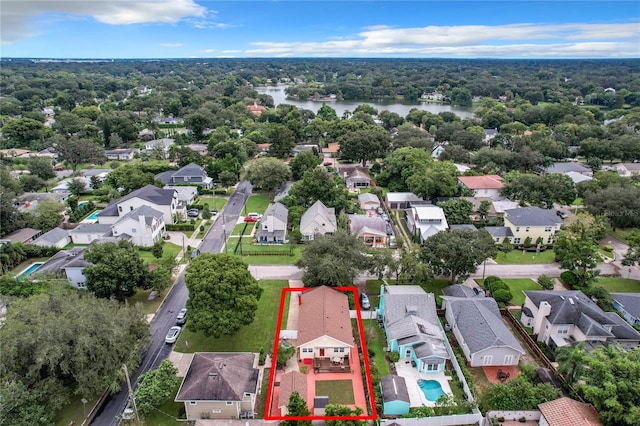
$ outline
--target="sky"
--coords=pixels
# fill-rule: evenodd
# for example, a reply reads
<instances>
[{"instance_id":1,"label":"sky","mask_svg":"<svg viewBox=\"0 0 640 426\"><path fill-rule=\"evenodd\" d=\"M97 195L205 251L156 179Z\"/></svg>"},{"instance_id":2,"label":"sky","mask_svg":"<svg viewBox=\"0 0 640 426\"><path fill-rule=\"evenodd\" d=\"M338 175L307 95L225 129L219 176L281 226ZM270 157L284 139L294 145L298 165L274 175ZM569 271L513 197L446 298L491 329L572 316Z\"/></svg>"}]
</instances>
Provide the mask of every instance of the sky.
<instances>
[{"instance_id":1,"label":"sky","mask_svg":"<svg viewBox=\"0 0 640 426\"><path fill-rule=\"evenodd\" d=\"M246 57L339 57L444 58L640 58L640 1L564 1L546 0L528 1L383 1L227 0L0 0L0 57L68 58L195 58Z\"/></svg>"}]
</instances>

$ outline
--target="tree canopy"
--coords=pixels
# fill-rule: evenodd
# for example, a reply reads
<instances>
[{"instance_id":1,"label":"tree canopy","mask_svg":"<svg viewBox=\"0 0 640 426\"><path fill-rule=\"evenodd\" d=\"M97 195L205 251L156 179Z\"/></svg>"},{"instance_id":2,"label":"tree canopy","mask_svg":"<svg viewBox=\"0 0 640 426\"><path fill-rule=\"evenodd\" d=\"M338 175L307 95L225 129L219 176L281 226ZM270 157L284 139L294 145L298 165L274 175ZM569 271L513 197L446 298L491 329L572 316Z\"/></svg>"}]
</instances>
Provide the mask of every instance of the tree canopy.
<instances>
[{"instance_id":1,"label":"tree canopy","mask_svg":"<svg viewBox=\"0 0 640 426\"><path fill-rule=\"evenodd\" d=\"M263 290L251 275L246 264L239 258L225 254L203 253L191 261L187 268L185 282L189 292L187 307L190 311L190 320L187 324L188 329L192 331L201 331L208 337L219 337L223 335L231 335L238 331L242 326L253 322L258 303Z\"/></svg>"},{"instance_id":2,"label":"tree canopy","mask_svg":"<svg viewBox=\"0 0 640 426\"><path fill-rule=\"evenodd\" d=\"M269 192L273 191L279 187L291 177L291 172L288 166L281 160L275 158L263 157L258 159L251 165L247 171L247 178L255 188Z\"/></svg>"}]
</instances>

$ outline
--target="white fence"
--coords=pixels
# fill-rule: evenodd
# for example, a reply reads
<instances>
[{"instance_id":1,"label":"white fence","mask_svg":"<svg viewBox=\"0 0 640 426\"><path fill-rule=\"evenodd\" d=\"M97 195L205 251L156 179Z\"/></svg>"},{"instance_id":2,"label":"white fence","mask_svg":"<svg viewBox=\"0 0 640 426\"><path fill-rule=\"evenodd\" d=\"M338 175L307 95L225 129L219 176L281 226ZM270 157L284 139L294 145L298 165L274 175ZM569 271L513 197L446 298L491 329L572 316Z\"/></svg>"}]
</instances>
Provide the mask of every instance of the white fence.
<instances>
[{"instance_id":1,"label":"white fence","mask_svg":"<svg viewBox=\"0 0 640 426\"><path fill-rule=\"evenodd\" d=\"M506 420L512 420L517 421L523 417L530 421L538 421L541 417L541 412L538 410L525 410L509 411L494 410L486 412L487 425L491 425L491 419L496 418L503 418Z\"/></svg>"},{"instance_id":2,"label":"white fence","mask_svg":"<svg viewBox=\"0 0 640 426\"><path fill-rule=\"evenodd\" d=\"M381 426L386 426L395 423L401 426L446 426L469 425L478 424L482 425L484 420L480 412L475 412L471 414L453 415L432 417L416 418L405 418L389 420L381 420Z\"/></svg>"}]
</instances>

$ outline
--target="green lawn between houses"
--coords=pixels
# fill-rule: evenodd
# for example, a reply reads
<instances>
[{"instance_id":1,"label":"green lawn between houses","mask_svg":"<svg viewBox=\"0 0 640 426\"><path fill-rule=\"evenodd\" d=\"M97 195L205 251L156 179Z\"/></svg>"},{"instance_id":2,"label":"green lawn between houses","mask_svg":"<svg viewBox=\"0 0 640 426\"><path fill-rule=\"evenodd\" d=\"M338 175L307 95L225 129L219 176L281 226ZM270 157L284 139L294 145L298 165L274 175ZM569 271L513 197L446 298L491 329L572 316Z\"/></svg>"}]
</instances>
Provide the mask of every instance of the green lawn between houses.
<instances>
[{"instance_id":1,"label":"green lawn between houses","mask_svg":"<svg viewBox=\"0 0 640 426\"><path fill-rule=\"evenodd\" d=\"M599 277L595 284L601 286L610 292L631 293L640 293L640 280L631 279L619 277Z\"/></svg>"},{"instance_id":2,"label":"green lawn between houses","mask_svg":"<svg viewBox=\"0 0 640 426\"><path fill-rule=\"evenodd\" d=\"M315 383L315 391L316 395L328 396L330 401L335 404L347 405L355 403L352 380L327 380L323 381L317 380Z\"/></svg>"},{"instance_id":3,"label":"green lawn between houses","mask_svg":"<svg viewBox=\"0 0 640 426\"><path fill-rule=\"evenodd\" d=\"M182 247L176 244L168 242L163 243L163 254L162 259L175 259L178 254L182 249ZM138 250L140 256L146 263L151 264L157 264L158 260L153 255L150 251L146 251Z\"/></svg>"},{"instance_id":4,"label":"green lawn between houses","mask_svg":"<svg viewBox=\"0 0 640 426\"><path fill-rule=\"evenodd\" d=\"M381 377L389 374L389 367L385 359L385 354L384 349L387 345L386 338L384 330L379 327L376 320L363 320L363 326L368 353L373 353L373 356L371 360L377 367Z\"/></svg>"},{"instance_id":5,"label":"green lawn between houses","mask_svg":"<svg viewBox=\"0 0 640 426\"><path fill-rule=\"evenodd\" d=\"M269 204L269 196L265 194L252 194L248 199L245 206L246 214L254 212L261 214L263 214ZM243 212L244 215L244 209Z\"/></svg>"},{"instance_id":6,"label":"green lawn between houses","mask_svg":"<svg viewBox=\"0 0 640 426\"><path fill-rule=\"evenodd\" d=\"M525 296L523 291L528 290L542 290L542 287L535 281L531 279L527 278L500 278L509 288L513 296L509 304L519 306L523 305L525 300ZM481 286L483 286L483 279L476 279L476 282Z\"/></svg>"},{"instance_id":7,"label":"green lawn between houses","mask_svg":"<svg viewBox=\"0 0 640 426\"><path fill-rule=\"evenodd\" d=\"M428 293L433 293L436 297L436 303L439 307L440 302L441 304L442 289L449 285L449 280L444 278L440 278L436 279L433 279L427 282L421 283L414 283L424 289ZM366 285L367 293L369 297L372 309L376 308L379 304L380 286L384 283L379 280L367 280ZM396 280L386 280L391 285L396 285Z\"/></svg>"},{"instance_id":8,"label":"green lawn between houses","mask_svg":"<svg viewBox=\"0 0 640 426\"><path fill-rule=\"evenodd\" d=\"M242 327L237 333L229 336L222 336L218 338L206 337L203 332L192 333L185 326L174 349L178 352L188 353L201 352L259 352L262 347L267 353L272 351L277 325L281 292L282 288L288 287L288 280L259 280L260 285L264 290L259 302L254 321L250 324Z\"/></svg>"},{"instance_id":9,"label":"green lawn between houses","mask_svg":"<svg viewBox=\"0 0 640 426\"><path fill-rule=\"evenodd\" d=\"M275 245L256 245L252 244L253 238L245 236L242 240L242 245L236 253L237 256L241 256L245 263L252 265L260 265L264 264L271 265L277 265L294 264L302 255L303 249L303 245L297 245L293 246L293 256L290 255L291 251L291 244ZM233 255L238 241L238 237L230 237L227 243L226 252ZM254 253L266 253L263 255L257 255Z\"/></svg>"},{"instance_id":10,"label":"green lawn between houses","mask_svg":"<svg viewBox=\"0 0 640 426\"><path fill-rule=\"evenodd\" d=\"M499 252L494 259L499 264L549 264L555 262L555 254L553 250L546 250L539 253L533 252L524 252L521 250L513 250L506 254L502 252Z\"/></svg>"}]
</instances>

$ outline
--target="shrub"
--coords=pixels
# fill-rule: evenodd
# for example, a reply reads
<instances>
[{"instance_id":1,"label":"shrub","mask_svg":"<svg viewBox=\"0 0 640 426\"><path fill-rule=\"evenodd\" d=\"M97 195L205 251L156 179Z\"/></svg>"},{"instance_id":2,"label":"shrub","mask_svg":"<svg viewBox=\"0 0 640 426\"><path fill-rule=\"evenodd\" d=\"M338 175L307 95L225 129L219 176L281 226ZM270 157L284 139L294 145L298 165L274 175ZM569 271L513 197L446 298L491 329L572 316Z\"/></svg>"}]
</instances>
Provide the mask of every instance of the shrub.
<instances>
[{"instance_id":1,"label":"shrub","mask_svg":"<svg viewBox=\"0 0 640 426\"><path fill-rule=\"evenodd\" d=\"M550 277L545 274L543 274L538 277L537 281L540 286L544 289L546 290L550 290L554 288L554 280Z\"/></svg>"},{"instance_id":2,"label":"shrub","mask_svg":"<svg viewBox=\"0 0 640 426\"><path fill-rule=\"evenodd\" d=\"M397 352L391 352L389 355L389 360L394 363L399 361L400 357L400 354Z\"/></svg>"},{"instance_id":3,"label":"shrub","mask_svg":"<svg viewBox=\"0 0 640 426\"><path fill-rule=\"evenodd\" d=\"M186 223L182 223L178 224L166 224L164 228L168 231L193 231L195 230L195 226L194 224Z\"/></svg>"},{"instance_id":4,"label":"shrub","mask_svg":"<svg viewBox=\"0 0 640 426\"><path fill-rule=\"evenodd\" d=\"M523 243L523 246L526 248L532 247L533 245L532 238L530 237L526 237Z\"/></svg>"},{"instance_id":5,"label":"shrub","mask_svg":"<svg viewBox=\"0 0 640 426\"><path fill-rule=\"evenodd\" d=\"M563 271L560 276L560 280L566 285L567 285L571 288L572 288L577 285L578 281L577 278L573 272L569 271Z\"/></svg>"},{"instance_id":6,"label":"shrub","mask_svg":"<svg viewBox=\"0 0 640 426\"><path fill-rule=\"evenodd\" d=\"M507 303L514 297L509 289L499 289L497 290L492 292L493 298L499 303Z\"/></svg>"},{"instance_id":7,"label":"shrub","mask_svg":"<svg viewBox=\"0 0 640 426\"><path fill-rule=\"evenodd\" d=\"M608 252L612 252L613 250L613 246L609 245L605 245L601 248L605 251Z\"/></svg>"},{"instance_id":8,"label":"shrub","mask_svg":"<svg viewBox=\"0 0 640 426\"><path fill-rule=\"evenodd\" d=\"M304 365L299 367L301 373L306 374L308 374L309 370L308 366Z\"/></svg>"},{"instance_id":9,"label":"shrub","mask_svg":"<svg viewBox=\"0 0 640 426\"><path fill-rule=\"evenodd\" d=\"M489 276L485 278L483 282L483 286L485 289L489 289L492 283L496 281L501 281L499 277L495 276Z\"/></svg>"}]
</instances>

